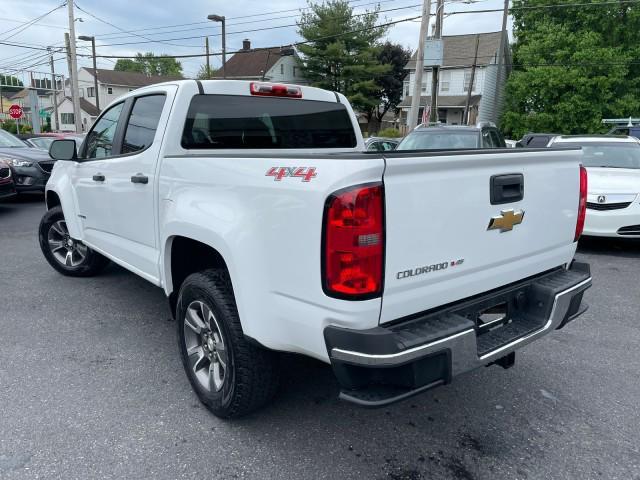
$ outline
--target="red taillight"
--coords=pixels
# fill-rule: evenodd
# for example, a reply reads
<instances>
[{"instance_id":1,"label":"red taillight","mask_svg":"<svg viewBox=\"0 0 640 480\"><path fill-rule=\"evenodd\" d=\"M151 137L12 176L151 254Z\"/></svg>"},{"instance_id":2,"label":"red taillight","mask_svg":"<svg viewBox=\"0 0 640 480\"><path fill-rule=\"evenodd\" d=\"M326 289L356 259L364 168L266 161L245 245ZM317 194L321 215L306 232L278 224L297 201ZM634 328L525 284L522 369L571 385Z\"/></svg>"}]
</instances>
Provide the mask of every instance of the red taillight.
<instances>
[{"instance_id":1,"label":"red taillight","mask_svg":"<svg viewBox=\"0 0 640 480\"><path fill-rule=\"evenodd\" d=\"M300 87L282 84L276 84L261 82L252 82L250 85L250 91L251 95L266 96L287 97L292 98L302 98L302 91Z\"/></svg>"},{"instance_id":2,"label":"red taillight","mask_svg":"<svg viewBox=\"0 0 640 480\"><path fill-rule=\"evenodd\" d=\"M338 191L329 197L326 205L324 219L323 276L324 290L328 295L341 298L358 299L372 298L380 295L382 291L383 277L384 231L383 196L383 184L369 184Z\"/></svg>"},{"instance_id":3,"label":"red taillight","mask_svg":"<svg viewBox=\"0 0 640 480\"><path fill-rule=\"evenodd\" d=\"M586 214L587 192L588 188L587 181L587 172L584 166L580 166L580 185L579 200L577 221L576 224L574 242L578 240L583 232Z\"/></svg>"}]
</instances>

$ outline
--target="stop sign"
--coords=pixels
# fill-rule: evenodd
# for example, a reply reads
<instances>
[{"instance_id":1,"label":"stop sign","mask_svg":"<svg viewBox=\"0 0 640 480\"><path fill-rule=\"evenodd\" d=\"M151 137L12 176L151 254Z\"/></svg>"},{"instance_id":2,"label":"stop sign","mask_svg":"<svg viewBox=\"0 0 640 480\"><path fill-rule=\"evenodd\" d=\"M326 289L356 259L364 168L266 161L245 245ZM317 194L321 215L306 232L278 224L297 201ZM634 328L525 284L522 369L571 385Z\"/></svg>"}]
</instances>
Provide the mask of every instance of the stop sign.
<instances>
[{"instance_id":1,"label":"stop sign","mask_svg":"<svg viewBox=\"0 0 640 480\"><path fill-rule=\"evenodd\" d=\"M12 118L17 119L21 118L23 114L23 111L21 106L16 104L12 104L9 109L9 113Z\"/></svg>"}]
</instances>

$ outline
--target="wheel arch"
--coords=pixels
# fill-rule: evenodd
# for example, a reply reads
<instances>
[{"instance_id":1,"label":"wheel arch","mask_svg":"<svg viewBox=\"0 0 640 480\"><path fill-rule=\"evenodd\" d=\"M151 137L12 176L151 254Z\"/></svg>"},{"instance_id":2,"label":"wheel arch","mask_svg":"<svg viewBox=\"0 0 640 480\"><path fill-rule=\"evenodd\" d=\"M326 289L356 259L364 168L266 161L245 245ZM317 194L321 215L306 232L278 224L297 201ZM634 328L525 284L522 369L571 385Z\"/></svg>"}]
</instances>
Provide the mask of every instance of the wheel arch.
<instances>
[{"instance_id":1,"label":"wheel arch","mask_svg":"<svg viewBox=\"0 0 640 480\"><path fill-rule=\"evenodd\" d=\"M49 189L46 193L45 199L45 203L47 210L51 210L51 209L62 205L61 202L59 195L54 191Z\"/></svg>"},{"instance_id":2,"label":"wheel arch","mask_svg":"<svg viewBox=\"0 0 640 480\"><path fill-rule=\"evenodd\" d=\"M223 269L228 272L233 284L233 277L223 253L208 242L190 236L172 235L166 239L164 251L164 277L165 291L169 298L172 314L174 314L179 290L181 285L190 274L207 269Z\"/></svg>"}]
</instances>

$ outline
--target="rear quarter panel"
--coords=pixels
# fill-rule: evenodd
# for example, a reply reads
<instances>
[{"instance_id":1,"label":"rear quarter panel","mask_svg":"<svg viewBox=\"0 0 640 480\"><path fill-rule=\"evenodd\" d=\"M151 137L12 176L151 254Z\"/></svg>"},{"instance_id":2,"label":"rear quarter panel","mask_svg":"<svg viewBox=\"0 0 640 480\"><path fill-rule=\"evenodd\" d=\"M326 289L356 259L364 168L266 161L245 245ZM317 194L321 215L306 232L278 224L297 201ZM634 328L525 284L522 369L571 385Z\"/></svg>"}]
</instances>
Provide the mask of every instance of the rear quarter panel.
<instances>
[{"instance_id":1,"label":"rear quarter panel","mask_svg":"<svg viewBox=\"0 0 640 480\"><path fill-rule=\"evenodd\" d=\"M244 333L270 348L306 354L327 361L323 332L326 325L340 325L352 328L369 328L378 325L381 299L353 302L329 298L323 293L321 281L321 244L324 203L329 194L344 187L381 180L385 162L381 156L362 156L356 160L315 155L284 158L276 155L248 153L244 155L202 155L170 156L164 159L161 166L159 218L161 242L164 247L164 272L167 294L173 289L170 273L169 249L173 237L180 235L195 239L217 249L228 265ZM286 178L276 181L265 173L272 167L315 167L318 175L309 182L304 182L299 178Z\"/></svg>"}]
</instances>

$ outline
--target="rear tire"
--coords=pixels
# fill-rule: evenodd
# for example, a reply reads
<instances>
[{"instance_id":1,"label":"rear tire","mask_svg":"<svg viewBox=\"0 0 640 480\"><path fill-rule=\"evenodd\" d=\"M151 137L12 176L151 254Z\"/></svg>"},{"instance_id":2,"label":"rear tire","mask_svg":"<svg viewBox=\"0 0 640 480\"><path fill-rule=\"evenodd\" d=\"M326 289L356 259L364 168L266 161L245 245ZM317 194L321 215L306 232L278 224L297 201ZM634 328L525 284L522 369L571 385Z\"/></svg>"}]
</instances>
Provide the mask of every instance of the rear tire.
<instances>
[{"instance_id":1,"label":"rear tire","mask_svg":"<svg viewBox=\"0 0 640 480\"><path fill-rule=\"evenodd\" d=\"M203 404L215 415L221 418L235 418L243 416L259 408L272 399L278 387L279 381L278 354L251 343L243 334L229 276L225 270L211 269L190 275L181 285L176 310L179 347L184 368L192 387Z\"/></svg>"},{"instance_id":2,"label":"rear tire","mask_svg":"<svg viewBox=\"0 0 640 480\"><path fill-rule=\"evenodd\" d=\"M69 234L61 206L56 206L45 213L40 223L39 230L39 243L45 258L52 267L64 275L68 276L83 277L96 275L104 269L110 262L107 258L88 247L81 242L72 238Z\"/></svg>"}]
</instances>

